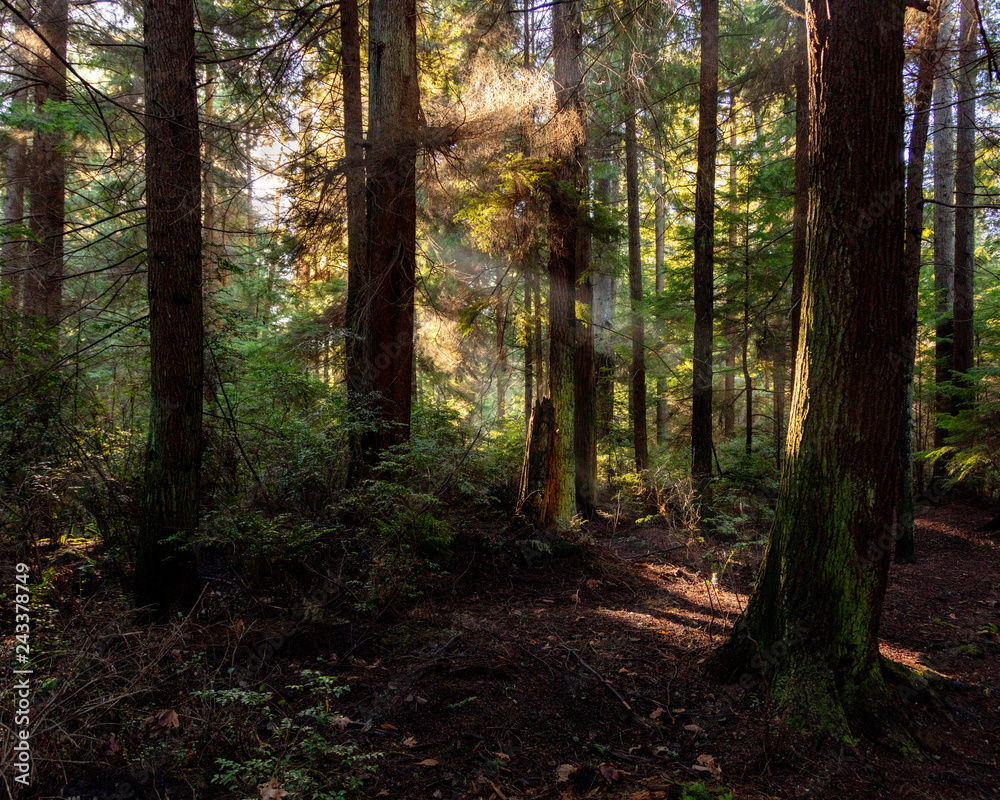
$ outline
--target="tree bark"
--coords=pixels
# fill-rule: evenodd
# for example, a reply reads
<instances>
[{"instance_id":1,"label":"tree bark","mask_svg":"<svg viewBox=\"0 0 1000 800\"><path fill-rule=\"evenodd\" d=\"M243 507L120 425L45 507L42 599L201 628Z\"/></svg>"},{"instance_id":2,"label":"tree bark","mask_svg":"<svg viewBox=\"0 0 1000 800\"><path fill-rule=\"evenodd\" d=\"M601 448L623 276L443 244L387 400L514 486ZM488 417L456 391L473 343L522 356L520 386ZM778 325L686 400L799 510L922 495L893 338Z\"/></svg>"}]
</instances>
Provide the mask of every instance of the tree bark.
<instances>
[{"instance_id":1,"label":"tree bark","mask_svg":"<svg viewBox=\"0 0 1000 800\"><path fill-rule=\"evenodd\" d=\"M27 132L22 130L11 130L9 134L11 138L6 154L6 191L4 205L4 224L10 228L23 228L25 221L25 192L28 181L29 152L27 144ZM22 235L13 236L8 233L4 240L0 254L0 285L6 292L3 303L6 309L12 312L20 310L22 278L26 265L26 241ZM13 39L10 49L12 79L11 102L13 106L25 106L29 100L31 60L29 27L16 15L13 21ZM30 11L26 2L20 0L15 6L25 18L29 18Z\"/></svg>"},{"instance_id":2,"label":"tree bark","mask_svg":"<svg viewBox=\"0 0 1000 800\"><path fill-rule=\"evenodd\" d=\"M595 369L597 388L597 430L599 439L608 436L613 423L616 362L614 350L614 323L616 304L616 285L614 255L616 251L616 243L602 241L595 247L594 262ZM595 180L595 201L597 209L603 209L605 216L610 216L611 210L616 204L618 162L614 155L615 147L607 138L602 145L602 152L607 154L608 161L604 166L605 172Z\"/></svg>"},{"instance_id":3,"label":"tree bark","mask_svg":"<svg viewBox=\"0 0 1000 800\"><path fill-rule=\"evenodd\" d=\"M941 15L941 1L935 0L923 22L917 44L918 74L907 166L906 205L906 221L904 257L906 303L905 308L905 333L898 364L903 372L906 390L901 415L900 480L897 510L897 537L894 560L898 563L913 563L915 559L915 537L913 471L914 437L913 424L914 378L918 321L919 283L924 222L924 167L930 119L930 110L939 51L937 46Z\"/></svg>"},{"instance_id":4,"label":"tree bark","mask_svg":"<svg viewBox=\"0 0 1000 800\"><path fill-rule=\"evenodd\" d=\"M703 517L710 518L712 463L712 390L714 263L714 194L718 129L718 69L719 7L718 0L701 0L701 61L696 183L694 248L694 303L692 441L692 477L703 504Z\"/></svg>"},{"instance_id":5,"label":"tree bark","mask_svg":"<svg viewBox=\"0 0 1000 800\"><path fill-rule=\"evenodd\" d=\"M790 386L793 399L797 380L797 374L799 362L802 293L807 253L806 248L809 205L810 164L809 153L809 81L808 42L803 1L797 5L803 12L803 16L796 20L797 47L795 68L796 108L795 174L793 224L791 311L790 315L792 367Z\"/></svg>"},{"instance_id":6,"label":"tree bark","mask_svg":"<svg viewBox=\"0 0 1000 800\"><path fill-rule=\"evenodd\" d=\"M348 393L354 408L365 391L362 369L363 347L367 332L362 328L365 317L361 312L361 301L367 266L365 234L366 218L363 109L362 105L360 23L358 0L340 0L340 28L344 121L345 167L345 190L348 250L347 255L348 284L345 311L345 368Z\"/></svg>"},{"instance_id":7,"label":"tree bark","mask_svg":"<svg viewBox=\"0 0 1000 800\"><path fill-rule=\"evenodd\" d=\"M654 213L655 247L654 252L655 280L655 292L658 297L662 296L665 286L664 268L665 256L665 200L663 180L663 171L664 157L662 136L658 128L654 137L655 150L654 159L655 190ZM656 379L656 446L661 449L668 443L669 437L668 429L669 419L668 402L666 398L666 381L661 373ZM662 330L663 326L662 320L657 319L657 327Z\"/></svg>"},{"instance_id":8,"label":"tree bark","mask_svg":"<svg viewBox=\"0 0 1000 800\"><path fill-rule=\"evenodd\" d=\"M203 332L201 234L201 163L196 86L194 7L190 0L146 0L144 13L145 57L147 259L152 403L134 578L134 593L137 606L153 605L160 614L177 605L185 612L198 596L196 562L182 540L197 530L199 518L203 385Z\"/></svg>"},{"instance_id":9,"label":"tree bark","mask_svg":"<svg viewBox=\"0 0 1000 800\"><path fill-rule=\"evenodd\" d=\"M764 667L786 749L795 749L795 732L849 742L859 735L894 736L901 745L913 745L896 721L894 695L887 683L878 649L878 631L893 543L894 502L898 484L899 413L905 393L904 375L892 362L893 350L903 338L905 302L903 172L904 123L903 92L903 3L809 0L811 99L811 181L807 263L803 291L802 360L789 430L786 460L770 543L749 604L716 663L735 671Z\"/></svg>"},{"instance_id":10,"label":"tree bark","mask_svg":"<svg viewBox=\"0 0 1000 800\"><path fill-rule=\"evenodd\" d=\"M369 148L366 160L366 219L367 263L360 313L364 315L363 385L376 413L377 427L362 437L362 450L366 465L372 466L380 453L390 446L409 440L412 401L416 229L416 160L420 106L416 51L416 0L371 0L369 7Z\"/></svg>"},{"instance_id":11,"label":"tree bark","mask_svg":"<svg viewBox=\"0 0 1000 800\"><path fill-rule=\"evenodd\" d=\"M632 362L631 367L631 392L634 453L636 468L639 472L645 472L649 467L646 401L645 336L645 322L643 314L643 295L641 249L640 214L638 192L638 155L635 106L630 100L631 94L627 93L625 113L625 141L628 236L628 262L630 297Z\"/></svg>"},{"instance_id":12,"label":"tree bark","mask_svg":"<svg viewBox=\"0 0 1000 800\"><path fill-rule=\"evenodd\" d=\"M589 168L585 149L582 142L577 148L575 163L576 169L576 182L583 192L578 209L575 271L577 275L577 306L583 314L575 319L574 366L574 415L575 483L577 512L585 519L593 519L596 513L597 440L596 436L597 408L595 360L594 289L590 266L591 238L590 207L588 194Z\"/></svg>"},{"instance_id":13,"label":"tree bark","mask_svg":"<svg viewBox=\"0 0 1000 800\"><path fill-rule=\"evenodd\" d=\"M573 131L559 146L555 155L550 196L548 233L549 257L549 388L555 411L555 441L552 467L546 477L546 516L543 522L559 531L567 531L576 512L575 457L575 393L574 362L576 315L575 310L581 185L579 184L578 151L584 141L584 127L580 89L582 78L580 55L582 40L579 0L553 7L553 53L555 94L559 113L568 119L568 128Z\"/></svg>"},{"instance_id":14,"label":"tree bark","mask_svg":"<svg viewBox=\"0 0 1000 800\"><path fill-rule=\"evenodd\" d=\"M961 43L959 53L957 79L958 85L955 184L955 265L954 286L953 387L957 391L955 413L972 407L970 371L974 365L974 306L975 228L976 177L975 172L976 150L976 98L978 39L978 27L973 0L961 0Z\"/></svg>"},{"instance_id":15,"label":"tree bark","mask_svg":"<svg viewBox=\"0 0 1000 800\"><path fill-rule=\"evenodd\" d=\"M65 216L65 158L62 146L63 135L58 123L51 115L52 107L66 101L66 65L68 26L68 0L46 0L37 7L33 20L35 31L33 76L36 114L45 121L34 133L30 160L29 189L29 228L34 238L27 244L27 269L24 279L23 319L26 328L45 335L43 349L53 358L58 351L57 329L62 317L62 286Z\"/></svg>"},{"instance_id":16,"label":"tree bark","mask_svg":"<svg viewBox=\"0 0 1000 800\"><path fill-rule=\"evenodd\" d=\"M941 58L935 83L934 102L934 250L935 310L935 409L938 421L934 431L934 449L944 448L947 437L947 428L940 423L944 416L955 412L951 394L942 387L950 386L953 366L952 358L954 329L953 322L955 251L955 140L950 47L953 46L954 24L951 0L944 0L942 11ZM946 459L936 459L934 467L935 475L942 475Z\"/></svg>"}]
</instances>

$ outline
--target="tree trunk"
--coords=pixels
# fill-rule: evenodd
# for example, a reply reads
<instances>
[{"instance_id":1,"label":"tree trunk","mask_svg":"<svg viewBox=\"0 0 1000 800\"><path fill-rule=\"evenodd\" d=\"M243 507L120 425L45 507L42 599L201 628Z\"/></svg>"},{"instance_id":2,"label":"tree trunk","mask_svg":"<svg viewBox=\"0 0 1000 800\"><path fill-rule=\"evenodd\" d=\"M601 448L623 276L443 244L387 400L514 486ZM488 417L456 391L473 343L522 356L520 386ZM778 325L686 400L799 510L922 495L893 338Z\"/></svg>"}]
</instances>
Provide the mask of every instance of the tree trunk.
<instances>
[{"instance_id":1,"label":"tree trunk","mask_svg":"<svg viewBox=\"0 0 1000 800\"><path fill-rule=\"evenodd\" d=\"M575 310L581 185L578 166L578 150L584 142L581 89L582 75L580 56L582 41L579 1L573 0L553 7L553 42L554 86L559 113L569 120L568 129L574 131L558 146L550 195L548 234L549 256L549 323L550 327L549 388L555 411L555 442L551 468L546 477L545 524L566 532L576 512L574 399L575 395L574 364L576 314Z\"/></svg>"},{"instance_id":2,"label":"tree trunk","mask_svg":"<svg viewBox=\"0 0 1000 800\"><path fill-rule=\"evenodd\" d=\"M530 273L530 265L525 265L526 269L523 278L523 284L525 315L525 322L523 334L524 340L524 415L526 435L533 407L533 358L532 325L533 310L532 303L532 291Z\"/></svg>"},{"instance_id":3,"label":"tree trunk","mask_svg":"<svg viewBox=\"0 0 1000 800\"><path fill-rule=\"evenodd\" d=\"M663 171L664 157L662 135L657 127L655 134L654 174L655 178L654 222L655 240L654 260L655 270L655 292L658 297L663 294L665 286L664 268L665 254L665 201L663 179ZM666 397L666 381L661 373L656 380L656 446L661 449L668 443L669 437L668 429L669 417L668 403ZM657 323L658 329L663 330L663 322L658 318Z\"/></svg>"},{"instance_id":4,"label":"tree trunk","mask_svg":"<svg viewBox=\"0 0 1000 800\"><path fill-rule=\"evenodd\" d=\"M366 218L365 197L364 124L362 104L360 26L358 0L340 0L340 28L343 93L345 161L345 185L348 247L347 258L348 285L345 312L345 368L348 393L352 405L357 404L365 389L362 371L365 314L361 314L361 298L364 293L366 262L365 223Z\"/></svg>"},{"instance_id":5,"label":"tree trunk","mask_svg":"<svg viewBox=\"0 0 1000 800\"><path fill-rule=\"evenodd\" d=\"M219 327L215 317L212 300L224 283L221 272L222 268L221 260L224 255L224 244L222 230L223 221L216 214L217 201L215 175L215 163L218 151L215 118L216 66L210 63L206 68L205 98L202 124L204 132L202 137L204 154L203 176L202 180L203 208L202 223L204 247L204 295L210 298L204 309L208 329Z\"/></svg>"},{"instance_id":6,"label":"tree trunk","mask_svg":"<svg viewBox=\"0 0 1000 800\"><path fill-rule=\"evenodd\" d=\"M646 403L645 324L643 313L643 297L639 200L638 195L638 163L636 121L636 114L633 103L627 100L625 104L625 143L628 234L628 261L631 317L632 360L631 369L633 440L636 467L639 472L645 472L649 465Z\"/></svg>"},{"instance_id":7,"label":"tree trunk","mask_svg":"<svg viewBox=\"0 0 1000 800\"><path fill-rule=\"evenodd\" d=\"M603 241L595 248L594 261L594 274L595 369L597 388L597 431L600 438L608 436L613 423L616 361L614 350L614 324L616 301L616 287L614 258L616 244ZM617 162L613 155L614 148L611 142L605 141L601 150L609 156L609 162L604 165L606 172L595 180L595 200L597 208L602 209L606 215L610 215L610 209L615 206L617 182Z\"/></svg>"},{"instance_id":8,"label":"tree trunk","mask_svg":"<svg viewBox=\"0 0 1000 800\"><path fill-rule=\"evenodd\" d=\"M742 347L742 368L744 379L744 389L746 412L745 439L745 454L750 455L752 451L754 406L753 383L749 368L750 318L750 265L749 252L747 252L745 261L744 284L744 303Z\"/></svg>"},{"instance_id":9,"label":"tree trunk","mask_svg":"<svg viewBox=\"0 0 1000 800\"><path fill-rule=\"evenodd\" d=\"M34 133L30 162L29 228L34 238L27 246L27 269L24 282L24 323L27 328L46 335L44 348L52 358L58 351L58 328L62 315L62 290L65 216L65 160L61 127L52 114L52 108L66 101L66 65L68 25L68 0L45 0L36 10L33 21L37 34L34 45L35 59L33 71L36 113L45 121Z\"/></svg>"},{"instance_id":10,"label":"tree trunk","mask_svg":"<svg viewBox=\"0 0 1000 800\"><path fill-rule=\"evenodd\" d=\"M937 46L941 7L939 0L935 0L923 22L917 44L918 74L907 166L906 207L906 225L904 250L906 286L905 331L898 363L903 372L906 390L901 415L900 480L897 510L897 537L894 560L898 563L914 563L915 536L913 478L914 433L913 426L914 378L918 321L919 283L924 222L924 167L935 73L939 55Z\"/></svg>"},{"instance_id":11,"label":"tree trunk","mask_svg":"<svg viewBox=\"0 0 1000 800\"><path fill-rule=\"evenodd\" d=\"M970 372L974 365L974 307L975 225L976 96L978 43L978 27L973 0L961 0L961 42L957 76L958 88L956 141L955 214L954 332L953 339L953 386L957 391L955 413L972 407Z\"/></svg>"},{"instance_id":12,"label":"tree trunk","mask_svg":"<svg viewBox=\"0 0 1000 800\"><path fill-rule=\"evenodd\" d=\"M796 129L792 261L791 316L791 351L793 362L790 382L793 399L797 380L798 365L801 360L799 353L802 294L807 253L806 248L809 205L810 164L809 153L809 83L808 42L805 17L796 20L797 47L795 69L796 101ZM797 5L804 13L804 1Z\"/></svg>"},{"instance_id":13,"label":"tree trunk","mask_svg":"<svg viewBox=\"0 0 1000 800\"><path fill-rule=\"evenodd\" d=\"M954 24L951 0L945 0L942 9L941 58L935 84L934 103L934 272L936 301L935 346L935 408L938 420L934 432L934 449L944 448L948 430L940 423L944 416L953 413L951 394L941 387L950 385L953 366L952 360L954 327L953 319L955 256L955 141L950 47L953 43ZM946 459L936 459L934 467L934 475L942 475Z\"/></svg>"},{"instance_id":14,"label":"tree trunk","mask_svg":"<svg viewBox=\"0 0 1000 800\"><path fill-rule=\"evenodd\" d=\"M575 319L574 366L574 412L575 482L577 513L585 519L593 519L596 513L596 491L597 457L596 447L597 399L596 392L594 314L594 287L589 263L591 247L589 199L587 195L589 172L586 152L581 143L576 152L576 182L583 192L578 209L576 250L577 306L584 316Z\"/></svg>"},{"instance_id":15,"label":"tree trunk","mask_svg":"<svg viewBox=\"0 0 1000 800\"><path fill-rule=\"evenodd\" d=\"M803 293L804 352L789 430L786 460L770 544L752 596L717 664L740 670L762 667L767 671L770 697L788 749L795 749L795 731L848 742L858 735L897 735L899 744L912 744L894 721L894 695L884 677L877 636L893 543L894 502L898 484L899 413L905 393L903 374L890 358L904 334L905 281L903 241L903 3L809 0L811 99L811 181L807 263Z\"/></svg>"},{"instance_id":16,"label":"tree trunk","mask_svg":"<svg viewBox=\"0 0 1000 800\"><path fill-rule=\"evenodd\" d=\"M137 606L153 605L161 615L174 605L185 611L198 596L196 561L182 542L197 530L199 518L203 385L203 332L201 234L201 164L196 88L194 7L190 0L145 0L145 53L147 261L152 398L141 517L136 552L134 592Z\"/></svg>"},{"instance_id":17,"label":"tree trunk","mask_svg":"<svg viewBox=\"0 0 1000 800\"><path fill-rule=\"evenodd\" d=\"M362 283L361 313L365 316L362 373L364 387L376 412L377 428L361 437L365 464L372 467L382 450L409 439L412 402L416 225L416 157L420 108L416 50L416 0L371 0L369 9L369 148L366 163L367 244L366 279Z\"/></svg>"},{"instance_id":18,"label":"tree trunk","mask_svg":"<svg viewBox=\"0 0 1000 800\"><path fill-rule=\"evenodd\" d=\"M11 140L6 153L6 190L4 206L4 225L10 228L23 228L25 220L25 192L28 181L29 151L27 145L27 132L22 130L10 130ZM0 286L6 293L3 300L5 308L12 312L18 312L20 307L22 278L26 265L26 241L22 235L13 236L8 233L4 239L0 256ZM29 79L31 68L30 36L28 26L16 15L13 21L13 40L10 51L12 79L11 102L12 106L25 106L29 99ZM26 19L30 19L28 4L21 0L14 5Z\"/></svg>"},{"instance_id":19,"label":"tree trunk","mask_svg":"<svg viewBox=\"0 0 1000 800\"><path fill-rule=\"evenodd\" d=\"M508 369L505 339L506 339L507 305L502 281L503 271L498 265L497 273L498 277L495 289L496 295L494 306L495 325L496 367L497 411L496 418L501 421L505 414L505 403L507 388L507 375Z\"/></svg>"},{"instance_id":20,"label":"tree trunk","mask_svg":"<svg viewBox=\"0 0 1000 800\"><path fill-rule=\"evenodd\" d=\"M712 437L713 419L712 402L714 258L714 192L717 148L719 8L718 0L701 0L701 61L696 183L694 247L694 302L692 444L692 476L704 506L703 517L711 518Z\"/></svg>"}]
</instances>

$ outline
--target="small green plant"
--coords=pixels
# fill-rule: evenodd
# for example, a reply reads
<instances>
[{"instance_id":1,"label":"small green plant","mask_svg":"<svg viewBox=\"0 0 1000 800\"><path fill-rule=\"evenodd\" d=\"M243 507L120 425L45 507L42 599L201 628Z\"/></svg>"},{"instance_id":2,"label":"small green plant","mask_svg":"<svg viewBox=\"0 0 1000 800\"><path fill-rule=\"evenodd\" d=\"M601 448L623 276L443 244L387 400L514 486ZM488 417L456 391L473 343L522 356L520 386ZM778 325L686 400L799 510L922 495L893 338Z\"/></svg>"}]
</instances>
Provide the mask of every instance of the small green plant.
<instances>
[{"instance_id":1,"label":"small green plant","mask_svg":"<svg viewBox=\"0 0 1000 800\"><path fill-rule=\"evenodd\" d=\"M344 800L363 786L365 776L376 769L374 762L380 753L359 753L356 744L337 741L349 720L331 708L331 702L349 690L349 686L340 684L337 679L314 670L304 669L299 672L303 682L287 686L287 690L305 693L306 706L291 714L285 700L275 702L274 693L261 687L259 691L241 689L202 690L191 695L214 702L221 710L239 704L243 709L237 715L250 717L254 727L252 744L248 753L235 752L230 756L215 758L216 772L210 780L228 791L252 798L258 794L257 787L272 781L298 800ZM269 732L265 738L259 734L261 728Z\"/></svg>"},{"instance_id":2,"label":"small green plant","mask_svg":"<svg viewBox=\"0 0 1000 800\"><path fill-rule=\"evenodd\" d=\"M682 787L683 791L682 800L733 800L733 794L729 789L712 790L708 788L701 782L686 785Z\"/></svg>"}]
</instances>

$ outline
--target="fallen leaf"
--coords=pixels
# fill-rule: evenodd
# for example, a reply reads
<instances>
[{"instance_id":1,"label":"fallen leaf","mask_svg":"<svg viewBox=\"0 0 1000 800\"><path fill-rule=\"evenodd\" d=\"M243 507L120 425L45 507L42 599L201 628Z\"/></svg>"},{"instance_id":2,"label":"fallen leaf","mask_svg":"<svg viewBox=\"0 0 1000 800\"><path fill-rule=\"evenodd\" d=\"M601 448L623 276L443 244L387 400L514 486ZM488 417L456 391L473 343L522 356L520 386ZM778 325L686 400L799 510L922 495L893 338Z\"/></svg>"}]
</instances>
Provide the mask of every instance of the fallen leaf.
<instances>
[{"instance_id":1,"label":"fallen leaf","mask_svg":"<svg viewBox=\"0 0 1000 800\"><path fill-rule=\"evenodd\" d=\"M148 717L144 720L144 724L152 726L151 735L155 737L164 731L179 727L179 718L177 712L172 709L166 709Z\"/></svg>"},{"instance_id":2,"label":"fallen leaf","mask_svg":"<svg viewBox=\"0 0 1000 800\"><path fill-rule=\"evenodd\" d=\"M615 781L619 780L623 777L624 773L611 765L607 763L603 763L599 765L599 767L602 776L610 787Z\"/></svg>"},{"instance_id":3,"label":"fallen leaf","mask_svg":"<svg viewBox=\"0 0 1000 800\"><path fill-rule=\"evenodd\" d=\"M396 726L386 723L380 725L380 728L386 730L397 730Z\"/></svg>"},{"instance_id":4,"label":"fallen leaf","mask_svg":"<svg viewBox=\"0 0 1000 800\"><path fill-rule=\"evenodd\" d=\"M113 755L121 751L121 746L116 739L113 731L110 735L108 745L108 753Z\"/></svg>"},{"instance_id":5,"label":"fallen leaf","mask_svg":"<svg viewBox=\"0 0 1000 800\"><path fill-rule=\"evenodd\" d=\"M273 777L268 783L258 785L258 789L260 794L261 800L279 800L289 794L278 782L277 778Z\"/></svg>"},{"instance_id":6,"label":"fallen leaf","mask_svg":"<svg viewBox=\"0 0 1000 800\"><path fill-rule=\"evenodd\" d=\"M692 732L696 734L703 732L703 728L696 724L690 724L683 726L685 730Z\"/></svg>"},{"instance_id":7,"label":"fallen leaf","mask_svg":"<svg viewBox=\"0 0 1000 800\"><path fill-rule=\"evenodd\" d=\"M352 720L346 716L340 715L334 715L330 720L340 731L344 731L349 724L351 724Z\"/></svg>"},{"instance_id":8,"label":"fallen leaf","mask_svg":"<svg viewBox=\"0 0 1000 800\"><path fill-rule=\"evenodd\" d=\"M662 707L658 707L649 715L651 719L657 719L661 717L665 712L665 711Z\"/></svg>"},{"instance_id":9,"label":"fallen leaf","mask_svg":"<svg viewBox=\"0 0 1000 800\"><path fill-rule=\"evenodd\" d=\"M540 602L547 604L554 604L555 600L543 598L539 600L541 601Z\"/></svg>"},{"instance_id":10,"label":"fallen leaf","mask_svg":"<svg viewBox=\"0 0 1000 800\"><path fill-rule=\"evenodd\" d=\"M497 751L494 755L502 760L509 760L510 758L511 757L507 754L502 752Z\"/></svg>"},{"instance_id":11,"label":"fallen leaf","mask_svg":"<svg viewBox=\"0 0 1000 800\"><path fill-rule=\"evenodd\" d=\"M569 780L569 778L579 770L579 766L568 764L562 764L556 769L557 782L565 782Z\"/></svg>"},{"instance_id":12,"label":"fallen leaf","mask_svg":"<svg viewBox=\"0 0 1000 800\"><path fill-rule=\"evenodd\" d=\"M418 762L418 765L425 766L437 766L439 762L437 760L428 758Z\"/></svg>"},{"instance_id":13,"label":"fallen leaf","mask_svg":"<svg viewBox=\"0 0 1000 800\"><path fill-rule=\"evenodd\" d=\"M414 697L411 693L404 698L404 702L412 702L414 701Z\"/></svg>"},{"instance_id":14,"label":"fallen leaf","mask_svg":"<svg viewBox=\"0 0 1000 800\"><path fill-rule=\"evenodd\" d=\"M403 745L407 747L414 747L417 745L417 741L414 737L410 736L405 738L402 742Z\"/></svg>"},{"instance_id":15,"label":"fallen leaf","mask_svg":"<svg viewBox=\"0 0 1000 800\"><path fill-rule=\"evenodd\" d=\"M713 756L706 754L698 755L697 764L692 768L699 771L709 772L716 779L720 778L722 774L721 768L717 765Z\"/></svg>"},{"instance_id":16,"label":"fallen leaf","mask_svg":"<svg viewBox=\"0 0 1000 800\"><path fill-rule=\"evenodd\" d=\"M597 588L601 583L601 581L593 579L588 579L586 582L586 586L591 589Z\"/></svg>"}]
</instances>

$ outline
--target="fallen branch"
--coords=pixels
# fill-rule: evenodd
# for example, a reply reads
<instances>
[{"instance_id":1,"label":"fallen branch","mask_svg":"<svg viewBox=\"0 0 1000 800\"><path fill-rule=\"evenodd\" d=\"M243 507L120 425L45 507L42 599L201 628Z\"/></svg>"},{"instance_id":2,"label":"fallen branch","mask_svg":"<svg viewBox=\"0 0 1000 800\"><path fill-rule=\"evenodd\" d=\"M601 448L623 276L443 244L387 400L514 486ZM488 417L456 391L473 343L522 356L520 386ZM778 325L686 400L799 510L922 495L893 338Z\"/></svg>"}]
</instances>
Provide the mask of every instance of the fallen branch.
<instances>
[{"instance_id":1,"label":"fallen branch","mask_svg":"<svg viewBox=\"0 0 1000 800\"><path fill-rule=\"evenodd\" d=\"M623 705L627 710L632 711L633 709L620 692L611 683L592 667L574 650L561 644L560 647L575 656L582 666L599 680Z\"/></svg>"}]
</instances>

